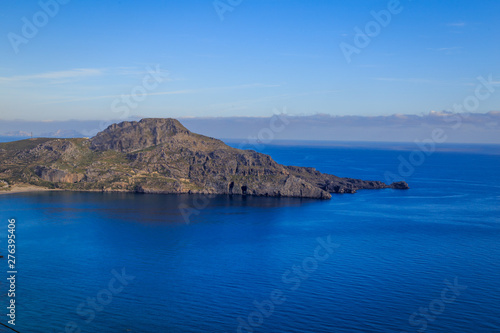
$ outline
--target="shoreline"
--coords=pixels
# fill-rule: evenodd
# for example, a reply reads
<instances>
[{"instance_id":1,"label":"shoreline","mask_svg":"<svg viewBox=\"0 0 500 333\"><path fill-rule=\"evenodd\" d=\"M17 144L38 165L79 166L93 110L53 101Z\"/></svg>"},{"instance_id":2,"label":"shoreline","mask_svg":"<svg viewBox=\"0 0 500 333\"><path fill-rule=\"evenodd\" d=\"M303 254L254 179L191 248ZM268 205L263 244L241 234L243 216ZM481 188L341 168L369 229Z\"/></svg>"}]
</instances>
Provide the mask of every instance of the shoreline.
<instances>
[{"instance_id":1,"label":"shoreline","mask_svg":"<svg viewBox=\"0 0 500 333\"><path fill-rule=\"evenodd\" d=\"M31 185L14 185L8 190L2 190L0 191L0 195L5 194L26 193L31 192L35 192L56 191L61 191L61 189L50 189L48 188Z\"/></svg>"},{"instance_id":2,"label":"shoreline","mask_svg":"<svg viewBox=\"0 0 500 333\"><path fill-rule=\"evenodd\" d=\"M216 193L208 191L169 191L149 189L138 191L122 189L76 189L50 188L22 183L21 184L11 185L8 190L0 190L0 195L4 194L29 193L46 192L50 191L81 192L108 193L124 193L147 194L166 194L183 195L181 194L190 195L206 195L210 196L217 195L243 196L258 197L289 198L311 199L326 200L330 200L334 194L353 194L360 190L371 190L394 189L399 190L403 189L396 186L387 186L376 188L362 188L358 189L354 192L332 192L328 191L329 197L323 197L299 196L275 195L238 194L236 193ZM391 185L397 184L396 182Z\"/></svg>"},{"instance_id":3,"label":"shoreline","mask_svg":"<svg viewBox=\"0 0 500 333\"><path fill-rule=\"evenodd\" d=\"M10 194L29 193L46 192L50 191L67 192L77 192L100 193L118 193L145 194L174 195L192 195L215 196L233 196L233 195L245 197L247 196L252 197L284 198L309 199L318 200L319 198L303 197L281 196L246 195L237 194L221 193L206 193L185 191L185 192L157 191L147 191L141 192L126 190L109 190L87 189L61 189L59 188L53 189L31 185L15 185L10 187L10 190L6 191L4 190L0 190L0 196ZM324 199L319 199L320 200L326 200Z\"/></svg>"}]
</instances>

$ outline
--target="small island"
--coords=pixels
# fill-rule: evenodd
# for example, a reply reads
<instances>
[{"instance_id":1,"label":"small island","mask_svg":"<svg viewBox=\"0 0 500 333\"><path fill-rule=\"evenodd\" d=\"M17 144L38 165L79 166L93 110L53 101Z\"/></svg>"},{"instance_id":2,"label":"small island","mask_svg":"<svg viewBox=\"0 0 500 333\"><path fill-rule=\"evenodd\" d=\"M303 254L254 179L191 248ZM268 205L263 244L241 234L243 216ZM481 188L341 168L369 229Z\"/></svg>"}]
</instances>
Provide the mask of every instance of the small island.
<instances>
[{"instance_id":1,"label":"small island","mask_svg":"<svg viewBox=\"0 0 500 333\"><path fill-rule=\"evenodd\" d=\"M250 150L242 150L230 147L220 140L193 133L184 127L178 120L166 118L157 118L114 124L90 139L86 138L59 139L45 138L28 139L0 144L0 192L7 192L13 187L52 189L79 191L125 192L179 194L183 193L240 195L331 199L331 193L353 193L361 189L409 189L407 182L397 182L389 185L379 181L369 181L339 177L319 172L313 168L286 166L276 163L270 156Z\"/></svg>"}]
</instances>

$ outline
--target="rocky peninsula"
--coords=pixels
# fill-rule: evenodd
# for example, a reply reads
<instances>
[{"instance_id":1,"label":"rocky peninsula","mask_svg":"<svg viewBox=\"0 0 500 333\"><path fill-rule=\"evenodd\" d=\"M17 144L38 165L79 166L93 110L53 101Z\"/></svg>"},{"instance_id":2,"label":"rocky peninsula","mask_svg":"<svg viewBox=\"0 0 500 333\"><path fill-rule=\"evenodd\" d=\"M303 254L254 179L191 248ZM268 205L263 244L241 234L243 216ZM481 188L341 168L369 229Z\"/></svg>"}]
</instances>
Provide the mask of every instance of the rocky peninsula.
<instances>
[{"instance_id":1,"label":"rocky peninsula","mask_svg":"<svg viewBox=\"0 0 500 333\"><path fill-rule=\"evenodd\" d=\"M0 191L6 191L15 186L36 186L40 188L80 191L114 191L148 193L186 193L292 197L331 199L331 193L353 193L361 189L408 189L406 182L399 182L388 185L383 182L344 178L322 173L312 168L280 165L267 155L250 150L241 150L230 147L219 140L190 132L178 120L160 118L114 124L90 139L86 138L62 139L40 138L4 143L0 143Z\"/></svg>"}]
</instances>

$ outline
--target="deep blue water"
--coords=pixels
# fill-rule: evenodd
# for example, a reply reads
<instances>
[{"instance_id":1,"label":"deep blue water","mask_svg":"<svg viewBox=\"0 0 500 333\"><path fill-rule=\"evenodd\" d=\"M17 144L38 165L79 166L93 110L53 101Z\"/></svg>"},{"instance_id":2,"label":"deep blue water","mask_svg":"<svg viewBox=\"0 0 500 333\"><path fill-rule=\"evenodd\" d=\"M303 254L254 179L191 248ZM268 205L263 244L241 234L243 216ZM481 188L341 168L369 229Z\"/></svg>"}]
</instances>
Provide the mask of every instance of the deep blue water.
<instances>
[{"instance_id":1,"label":"deep blue water","mask_svg":"<svg viewBox=\"0 0 500 333\"><path fill-rule=\"evenodd\" d=\"M46 192L26 194L0 195L1 224L0 233L0 252L5 256L7 245L7 218L15 218L17 226L16 280L17 323L15 328L21 332L65 332L67 323L74 323L84 332L239 332L270 332L419 332L496 332L500 332L500 156L481 153L434 152L405 177L412 189L407 191L387 190L361 191L353 195L336 195L329 201L291 199L154 195ZM310 166L341 176L385 181L386 173L398 174L399 158L408 159L411 151L367 148L267 146L262 150L283 164ZM3 279L1 302L5 310L7 285ZM117 272L124 273L128 280L116 280ZM4 257L1 267L4 276L8 266ZM452 291L446 282L459 285ZM320 247L320 242L337 245ZM1 322L7 323L4 309ZM91 310L94 297L97 309Z\"/></svg>"}]
</instances>

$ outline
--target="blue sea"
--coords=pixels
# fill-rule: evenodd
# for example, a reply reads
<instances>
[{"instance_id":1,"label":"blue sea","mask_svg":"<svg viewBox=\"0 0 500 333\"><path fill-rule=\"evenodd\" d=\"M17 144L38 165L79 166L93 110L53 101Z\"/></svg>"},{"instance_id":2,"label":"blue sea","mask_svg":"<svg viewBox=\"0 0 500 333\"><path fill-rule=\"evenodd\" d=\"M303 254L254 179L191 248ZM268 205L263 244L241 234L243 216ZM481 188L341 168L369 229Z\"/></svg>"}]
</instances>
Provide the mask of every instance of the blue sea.
<instances>
[{"instance_id":1,"label":"blue sea","mask_svg":"<svg viewBox=\"0 0 500 333\"><path fill-rule=\"evenodd\" d=\"M423 152L415 145L349 144L336 145L303 143L294 145L287 143L255 147L283 164L314 167L321 171L347 177L386 181L387 177L405 179L411 190L365 190L354 194L334 195L331 200L214 196L117 194L52 192L0 195L1 224L0 233L1 275L1 322L8 325L7 239L9 218L16 220L16 325L12 327L20 332L170 332L174 333L259 332L329 333L336 332L500 332L500 156L498 146L448 146L441 150Z\"/></svg>"}]
</instances>

